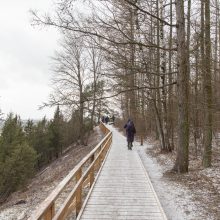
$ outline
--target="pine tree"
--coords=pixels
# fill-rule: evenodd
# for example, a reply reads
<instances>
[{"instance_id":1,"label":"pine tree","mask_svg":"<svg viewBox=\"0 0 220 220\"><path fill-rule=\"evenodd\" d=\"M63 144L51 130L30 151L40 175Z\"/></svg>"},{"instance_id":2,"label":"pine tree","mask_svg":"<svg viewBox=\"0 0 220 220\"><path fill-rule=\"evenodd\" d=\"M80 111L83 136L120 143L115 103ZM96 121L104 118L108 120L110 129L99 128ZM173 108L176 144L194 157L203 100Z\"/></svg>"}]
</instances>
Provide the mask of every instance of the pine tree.
<instances>
[{"instance_id":1,"label":"pine tree","mask_svg":"<svg viewBox=\"0 0 220 220\"><path fill-rule=\"evenodd\" d=\"M63 134L62 130L64 122L63 119L63 117L60 110L59 105L58 105L54 115L54 117L49 126L49 136L50 146L53 150L53 154L54 154L57 159L60 153L61 154L62 154L63 140Z\"/></svg>"},{"instance_id":2,"label":"pine tree","mask_svg":"<svg viewBox=\"0 0 220 220\"><path fill-rule=\"evenodd\" d=\"M48 129L48 123L45 117L40 121L38 122L36 126L34 126L32 135L30 136L31 138L31 140L29 144L31 144L36 151L38 155L37 163L38 165L38 169L39 169L44 165L51 161L52 159L52 153L53 149L51 148L50 147L50 143Z\"/></svg>"},{"instance_id":3,"label":"pine tree","mask_svg":"<svg viewBox=\"0 0 220 220\"><path fill-rule=\"evenodd\" d=\"M10 113L7 118L4 124L2 131L1 137L1 141L0 154L3 161L4 161L7 156L9 156L14 147L15 146L24 142L25 139L24 134L22 130L21 121L19 117L20 116L15 115L15 116L11 113Z\"/></svg>"},{"instance_id":4,"label":"pine tree","mask_svg":"<svg viewBox=\"0 0 220 220\"><path fill-rule=\"evenodd\" d=\"M37 155L34 149L27 144L19 116L15 116L11 113L10 113L4 124L1 137L0 138L0 177L1 175L0 182L0 202L4 201L10 194L12 192L24 186L27 180L34 174L35 166Z\"/></svg>"}]
</instances>

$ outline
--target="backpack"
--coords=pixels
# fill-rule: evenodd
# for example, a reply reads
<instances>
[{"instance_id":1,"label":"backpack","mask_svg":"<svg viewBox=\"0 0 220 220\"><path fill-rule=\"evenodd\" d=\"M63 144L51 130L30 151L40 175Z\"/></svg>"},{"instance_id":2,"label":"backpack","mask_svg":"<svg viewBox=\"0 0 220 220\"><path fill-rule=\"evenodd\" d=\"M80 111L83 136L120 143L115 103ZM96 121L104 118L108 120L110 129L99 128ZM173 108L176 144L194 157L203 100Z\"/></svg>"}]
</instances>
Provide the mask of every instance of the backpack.
<instances>
[{"instance_id":1,"label":"backpack","mask_svg":"<svg viewBox=\"0 0 220 220\"><path fill-rule=\"evenodd\" d=\"M136 133L136 132L133 122L129 122L127 125L127 132L132 133Z\"/></svg>"}]
</instances>

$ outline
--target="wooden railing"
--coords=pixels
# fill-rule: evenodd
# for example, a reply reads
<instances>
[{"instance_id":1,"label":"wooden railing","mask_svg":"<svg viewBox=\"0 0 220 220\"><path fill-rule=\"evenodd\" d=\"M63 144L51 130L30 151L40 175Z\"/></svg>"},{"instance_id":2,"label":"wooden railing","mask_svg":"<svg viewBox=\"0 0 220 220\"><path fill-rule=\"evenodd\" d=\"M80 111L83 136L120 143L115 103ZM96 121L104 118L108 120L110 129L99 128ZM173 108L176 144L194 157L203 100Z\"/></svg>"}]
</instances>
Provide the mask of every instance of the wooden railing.
<instances>
[{"instance_id":1,"label":"wooden railing","mask_svg":"<svg viewBox=\"0 0 220 220\"><path fill-rule=\"evenodd\" d=\"M100 128L105 135L105 136L99 144L85 157L81 161L62 181L40 206L32 215L28 220L41 220L39 219L48 220L59 220L64 219L71 213L75 213L76 217L82 208L83 193L85 189L89 185L90 189L95 179L95 173L97 173L100 168L103 161L111 145L112 139L112 134L108 128L102 123L100 123ZM55 208L57 200L58 200L61 193L65 191L69 183L75 180L75 184L65 200L59 208Z\"/></svg>"}]
</instances>

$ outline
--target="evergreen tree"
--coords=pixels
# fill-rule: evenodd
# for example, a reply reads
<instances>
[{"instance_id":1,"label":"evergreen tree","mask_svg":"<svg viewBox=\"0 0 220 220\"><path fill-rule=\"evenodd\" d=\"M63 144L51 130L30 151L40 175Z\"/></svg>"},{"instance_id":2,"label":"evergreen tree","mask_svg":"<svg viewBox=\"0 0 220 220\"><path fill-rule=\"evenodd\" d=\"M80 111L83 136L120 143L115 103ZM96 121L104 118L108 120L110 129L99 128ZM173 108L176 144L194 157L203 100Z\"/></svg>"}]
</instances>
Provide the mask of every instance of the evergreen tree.
<instances>
[{"instance_id":1,"label":"evergreen tree","mask_svg":"<svg viewBox=\"0 0 220 220\"><path fill-rule=\"evenodd\" d=\"M26 143L21 144L23 145L17 145L15 146L10 154L6 159L4 163L2 161L0 164L0 177L1 175L0 184L0 202L7 198L10 193L15 191L24 186L29 178L33 176L35 169L35 164L37 156L37 155L33 148L32 148Z\"/></svg>"},{"instance_id":2,"label":"evergreen tree","mask_svg":"<svg viewBox=\"0 0 220 220\"><path fill-rule=\"evenodd\" d=\"M35 150L27 144L19 116L15 116L11 113L10 113L4 124L1 137L0 138L0 177L1 175L0 182L0 202L6 199L10 193L18 189L24 185L28 179L33 175L36 158L37 156Z\"/></svg>"},{"instance_id":3,"label":"evergreen tree","mask_svg":"<svg viewBox=\"0 0 220 220\"><path fill-rule=\"evenodd\" d=\"M2 131L1 137L0 158L4 161L7 156L9 156L15 146L23 143L25 139L24 134L22 130L21 121L18 115L15 116L11 113L10 113L7 118L4 124Z\"/></svg>"},{"instance_id":4,"label":"evergreen tree","mask_svg":"<svg viewBox=\"0 0 220 220\"><path fill-rule=\"evenodd\" d=\"M36 126L33 127L33 132L29 137L30 141L29 144L31 144L36 151L38 155L38 161L37 159L38 169L39 169L46 164L52 160L52 153L53 149L50 147L50 143L48 129L48 123L45 117L40 121L38 122Z\"/></svg>"},{"instance_id":5,"label":"evergreen tree","mask_svg":"<svg viewBox=\"0 0 220 220\"><path fill-rule=\"evenodd\" d=\"M54 117L49 126L49 134L50 148L54 149L53 150L53 154L54 154L57 159L60 153L61 154L62 154L63 140L63 125L64 123L63 116L60 110L59 105L58 105L54 115Z\"/></svg>"},{"instance_id":6,"label":"evergreen tree","mask_svg":"<svg viewBox=\"0 0 220 220\"><path fill-rule=\"evenodd\" d=\"M24 128L25 136L27 141L30 146L33 146L33 142L35 127L33 121L34 120L28 120L27 123Z\"/></svg>"}]
</instances>

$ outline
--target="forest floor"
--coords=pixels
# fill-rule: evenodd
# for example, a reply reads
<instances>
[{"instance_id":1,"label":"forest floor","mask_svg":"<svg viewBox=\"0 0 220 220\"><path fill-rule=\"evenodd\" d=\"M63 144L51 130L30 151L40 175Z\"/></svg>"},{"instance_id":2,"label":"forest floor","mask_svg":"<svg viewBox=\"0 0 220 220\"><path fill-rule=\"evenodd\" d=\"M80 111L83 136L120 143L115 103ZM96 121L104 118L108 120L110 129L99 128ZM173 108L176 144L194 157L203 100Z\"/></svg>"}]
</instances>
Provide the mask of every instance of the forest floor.
<instances>
[{"instance_id":1,"label":"forest floor","mask_svg":"<svg viewBox=\"0 0 220 220\"><path fill-rule=\"evenodd\" d=\"M136 143L137 147L136 147L143 162L156 191L167 216L169 220L220 220L220 157L219 153L216 148L213 151L213 160L212 167L204 170L201 165L201 157L190 157L189 166L189 172L186 174L177 174L171 171L175 161L176 156L175 152L165 154L160 152L160 150L158 142L149 140L142 146L138 143Z\"/></svg>"},{"instance_id":2,"label":"forest floor","mask_svg":"<svg viewBox=\"0 0 220 220\"><path fill-rule=\"evenodd\" d=\"M52 191L73 168L97 145L103 137L103 135L97 126L93 132L88 139L88 146L81 146L79 145L70 147L70 149L63 155L41 171L35 176L23 190L15 192L9 197L5 203L0 206L0 220L23 220L27 219L30 215L39 205Z\"/></svg>"}]
</instances>

